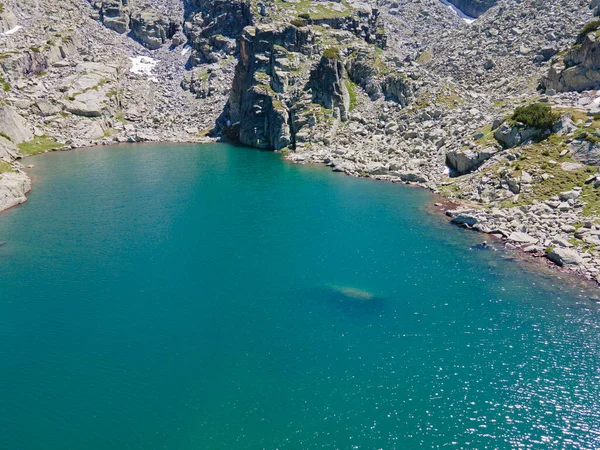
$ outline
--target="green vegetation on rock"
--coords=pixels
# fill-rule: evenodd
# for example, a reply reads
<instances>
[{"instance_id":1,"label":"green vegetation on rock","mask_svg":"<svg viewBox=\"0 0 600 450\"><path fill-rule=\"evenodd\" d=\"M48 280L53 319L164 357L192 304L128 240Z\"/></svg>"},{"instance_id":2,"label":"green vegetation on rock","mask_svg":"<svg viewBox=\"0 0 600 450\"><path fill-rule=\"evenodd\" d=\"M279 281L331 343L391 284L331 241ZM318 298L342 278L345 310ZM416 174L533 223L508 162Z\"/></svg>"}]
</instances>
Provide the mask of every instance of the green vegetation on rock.
<instances>
[{"instance_id":1,"label":"green vegetation on rock","mask_svg":"<svg viewBox=\"0 0 600 450\"><path fill-rule=\"evenodd\" d=\"M522 123L530 127L536 128L544 131L552 128L552 127L560 117L560 114L554 113L549 105L544 103L536 103L526 106L517 107L514 113L511 117L511 120Z\"/></svg>"},{"instance_id":2,"label":"green vegetation on rock","mask_svg":"<svg viewBox=\"0 0 600 450\"><path fill-rule=\"evenodd\" d=\"M580 33L579 38L585 37L588 34L597 30L600 28L600 22L599 20L595 20L586 24Z\"/></svg>"},{"instance_id":3,"label":"green vegetation on rock","mask_svg":"<svg viewBox=\"0 0 600 450\"><path fill-rule=\"evenodd\" d=\"M350 97L350 103L349 107L350 111L354 110L358 105L358 98L357 94L358 86L352 81L348 79L344 80L344 81Z\"/></svg>"},{"instance_id":4,"label":"green vegetation on rock","mask_svg":"<svg viewBox=\"0 0 600 450\"><path fill-rule=\"evenodd\" d=\"M341 60L340 50L336 47L330 47L326 49L325 49L323 53L323 57L325 58L332 59Z\"/></svg>"},{"instance_id":5,"label":"green vegetation on rock","mask_svg":"<svg viewBox=\"0 0 600 450\"><path fill-rule=\"evenodd\" d=\"M31 141L18 144L19 149L21 154L26 155L33 155L60 148L64 145L46 136L41 136Z\"/></svg>"},{"instance_id":6,"label":"green vegetation on rock","mask_svg":"<svg viewBox=\"0 0 600 450\"><path fill-rule=\"evenodd\" d=\"M9 172L13 172L13 169L11 164L5 161L0 160L0 174Z\"/></svg>"}]
</instances>

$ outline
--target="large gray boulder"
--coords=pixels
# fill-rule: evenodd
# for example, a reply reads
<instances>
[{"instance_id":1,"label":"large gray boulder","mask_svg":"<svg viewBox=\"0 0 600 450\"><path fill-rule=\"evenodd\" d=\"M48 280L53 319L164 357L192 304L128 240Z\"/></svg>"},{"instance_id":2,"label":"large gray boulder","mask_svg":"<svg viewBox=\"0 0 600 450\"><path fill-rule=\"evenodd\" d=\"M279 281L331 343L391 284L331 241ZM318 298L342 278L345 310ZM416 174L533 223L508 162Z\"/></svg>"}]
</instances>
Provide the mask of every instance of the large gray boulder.
<instances>
[{"instance_id":1,"label":"large gray boulder","mask_svg":"<svg viewBox=\"0 0 600 450\"><path fill-rule=\"evenodd\" d=\"M152 50L158 49L170 39L174 33L174 26L172 26L170 21L155 11L144 11L135 13L131 17L131 27L134 35L143 45Z\"/></svg>"},{"instance_id":2,"label":"large gray boulder","mask_svg":"<svg viewBox=\"0 0 600 450\"><path fill-rule=\"evenodd\" d=\"M11 141L0 135L0 160L2 161L9 162L13 161L16 157L18 150L17 146Z\"/></svg>"},{"instance_id":3,"label":"large gray boulder","mask_svg":"<svg viewBox=\"0 0 600 450\"><path fill-rule=\"evenodd\" d=\"M494 138L506 149L522 145L542 136L543 132L536 128L528 127L522 124L517 124L513 125L505 121L494 133Z\"/></svg>"},{"instance_id":4,"label":"large gray boulder","mask_svg":"<svg viewBox=\"0 0 600 450\"><path fill-rule=\"evenodd\" d=\"M546 255L548 259L556 264L561 267L568 266L573 267L577 267L582 265L584 261L580 255L574 250L566 248L557 247L550 250Z\"/></svg>"},{"instance_id":5,"label":"large gray boulder","mask_svg":"<svg viewBox=\"0 0 600 450\"><path fill-rule=\"evenodd\" d=\"M27 175L23 173L18 173L10 172L0 174L0 211L4 210L25 202L27 200L25 194L31 190L31 182Z\"/></svg>"},{"instance_id":6,"label":"large gray boulder","mask_svg":"<svg viewBox=\"0 0 600 450\"><path fill-rule=\"evenodd\" d=\"M31 125L23 117L17 113L15 109L7 105L0 105L0 133L6 137L14 144L18 144L32 140L34 136Z\"/></svg>"},{"instance_id":7,"label":"large gray boulder","mask_svg":"<svg viewBox=\"0 0 600 450\"><path fill-rule=\"evenodd\" d=\"M571 154L573 158L580 162L584 164L596 166L600 166L600 143L591 142L586 140L574 140L569 146L571 150Z\"/></svg>"},{"instance_id":8,"label":"large gray boulder","mask_svg":"<svg viewBox=\"0 0 600 450\"><path fill-rule=\"evenodd\" d=\"M490 158L497 153L497 149L493 147L489 147L480 151L466 150L457 149L448 151L446 155L446 165L457 175L462 175L467 174L473 171Z\"/></svg>"}]
</instances>

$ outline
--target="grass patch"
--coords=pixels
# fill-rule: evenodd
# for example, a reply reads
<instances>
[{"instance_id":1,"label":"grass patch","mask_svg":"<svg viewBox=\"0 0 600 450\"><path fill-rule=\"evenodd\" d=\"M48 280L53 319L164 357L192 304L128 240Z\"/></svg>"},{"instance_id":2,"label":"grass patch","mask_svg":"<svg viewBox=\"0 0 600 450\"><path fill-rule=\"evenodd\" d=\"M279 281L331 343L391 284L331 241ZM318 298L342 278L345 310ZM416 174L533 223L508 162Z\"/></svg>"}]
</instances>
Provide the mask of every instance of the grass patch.
<instances>
[{"instance_id":1,"label":"grass patch","mask_svg":"<svg viewBox=\"0 0 600 450\"><path fill-rule=\"evenodd\" d=\"M14 172L14 171L11 164L5 161L0 160L0 174L5 173Z\"/></svg>"},{"instance_id":2,"label":"grass patch","mask_svg":"<svg viewBox=\"0 0 600 450\"><path fill-rule=\"evenodd\" d=\"M582 187L583 189L580 200L587 203L583 210L585 216L594 216L600 214L600 189L594 188L593 183L585 185L585 180L591 175L597 172L597 167L583 165L579 170L567 171L562 169L562 162L575 162L569 155L560 158L560 154L566 147L563 139L558 136L553 136L542 142L529 145L520 149L522 155L518 162L514 163L512 167L506 167L512 178L519 177L524 170L536 178L545 173L549 176L547 180L538 179L532 186L533 190L526 192L522 191L519 197L519 201L515 203L510 199L505 200L500 206L505 207L512 207L531 204L536 201L545 201L562 192L571 190L575 187ZM557 164L550 164L551 160L556 160Z\"/></svg>"},{"instance_id":3,"label":"grass patch","mask_svg":"<svg viewBox=\"0 0 600 450\"><path fill-rule=\"evenodd\" d=\"M1 137L11 142L12 142L12 139L7 135L1 132L0 133L0 137Z\"/></svg>"},{"instance_id":4,"label":"grass patch","mask_svg":"<svg viewBox=\"0 0 600 450\"><path fill-rule=\"evenodd\" d=\"M433 51L431 50L426 50L416 59L417 63L422 64L426 64L430 62L432 60L433 56Z\"/></svg>"},{"instance_id":5,"label":"grass patch","mask_svg":"<svg viewBox=\"0 0 600 450\"><path fill-rule=\"evenodd\" d=\"M452 88L448 88L440 92L436 98L436 104L445 106L450 109L457 108L460 104L464 103L464 99L457 94Z\"/></svg>"},{"instance_id":6,"label":"grass patch","mask_svg":"<svg viewBox=\"0 0 600 450\"><path fill-rule=\"evenodd\" d=\"M339 48L335 47L330 47L326 49L325 49L323 53L323 57L326 58L330 59L341 60L341 57Z\"/></svg>"},{"instance_id":7,"label":"grass patch","mask_svg":"<svg viewBox=\"0 0 600 450\"><path fill-rule=\"evenodd\" d=\"M589 33L594 32L600 28L600 21L596 20L590 22L586 24L580 33L578 39L581 39L588 35Z\"/></svg>"},{"instance_id":8,"label":"grass patch","mask_svg":"<svg viewBox=\"0 0 600 450\"><path fill-rule=\"evenodd\" d=\"M34 155L48 151L60 148L64 145L46 136L41 136L31 141L22 143L18 145L19 150L22 155Z\"/></svg>"},{"instance_id":9,"label":"grass patch","mask_svg":"<svg viewBox=\"0 0 600 450\"><path fill-rule=\"evenodd\" d=\"M345 83L346 87L349 93L350 101L349 109L352 111L358 106L358 97L357 93L358 87L354 82L346 78Z\"/></svg>"},{"instance_id":10,"label":"grass patch","mask_svg":"<svg viewBox=\"0 0 600 450\"><path fill-rule=\"evenodd\" d=\"M494 136L494 132L490 123L484 127L476 132L475 136L479 134L483 134L483 136L475 140L476 143L482 146L488 146L498 144Z\"/></svg>"}]
</instances>

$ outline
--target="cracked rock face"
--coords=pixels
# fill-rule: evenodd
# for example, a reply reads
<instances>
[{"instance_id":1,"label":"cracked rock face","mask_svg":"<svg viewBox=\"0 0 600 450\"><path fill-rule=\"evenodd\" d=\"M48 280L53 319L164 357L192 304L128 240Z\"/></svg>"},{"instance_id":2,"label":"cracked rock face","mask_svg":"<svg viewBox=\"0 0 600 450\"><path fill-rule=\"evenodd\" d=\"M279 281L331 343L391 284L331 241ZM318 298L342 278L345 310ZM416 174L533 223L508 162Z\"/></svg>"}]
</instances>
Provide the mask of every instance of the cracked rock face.
<instances>
[{"instance_id":1,"label":"cracked rock face","mask_svg":"<svg viewBox=\"0 0 600 450\"><path fill-rule=\"evenodd\" d=\"M547 90L552 90L557 92L578 91L578 92L600 88L600 42L596 32L588 33L583 39L581 43L574 45L565 55L562 60L553 65L548 74L541 82Z\"/></svg>"}]
</instances>

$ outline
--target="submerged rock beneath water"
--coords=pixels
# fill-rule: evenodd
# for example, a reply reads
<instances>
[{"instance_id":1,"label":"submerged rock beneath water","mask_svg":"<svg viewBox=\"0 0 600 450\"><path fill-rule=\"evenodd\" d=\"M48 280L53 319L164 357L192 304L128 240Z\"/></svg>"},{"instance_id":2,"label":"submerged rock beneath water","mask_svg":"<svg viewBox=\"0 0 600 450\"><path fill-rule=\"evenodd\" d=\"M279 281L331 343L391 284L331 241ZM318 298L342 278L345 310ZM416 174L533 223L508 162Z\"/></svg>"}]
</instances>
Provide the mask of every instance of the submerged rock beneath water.
<instances>
[{"instance_id":1,"label":"submerged rock beneath water","mask_svg":"<svg viewBox=\"0 0 600 450\"><path fill-rule=\"evenodd\" d=\"M356 288L343 286L328 286L334 292L342 295L348 298L359 300L372 300L376 298L374 294L370 292Z\"/></svg>"}]
</instances>

